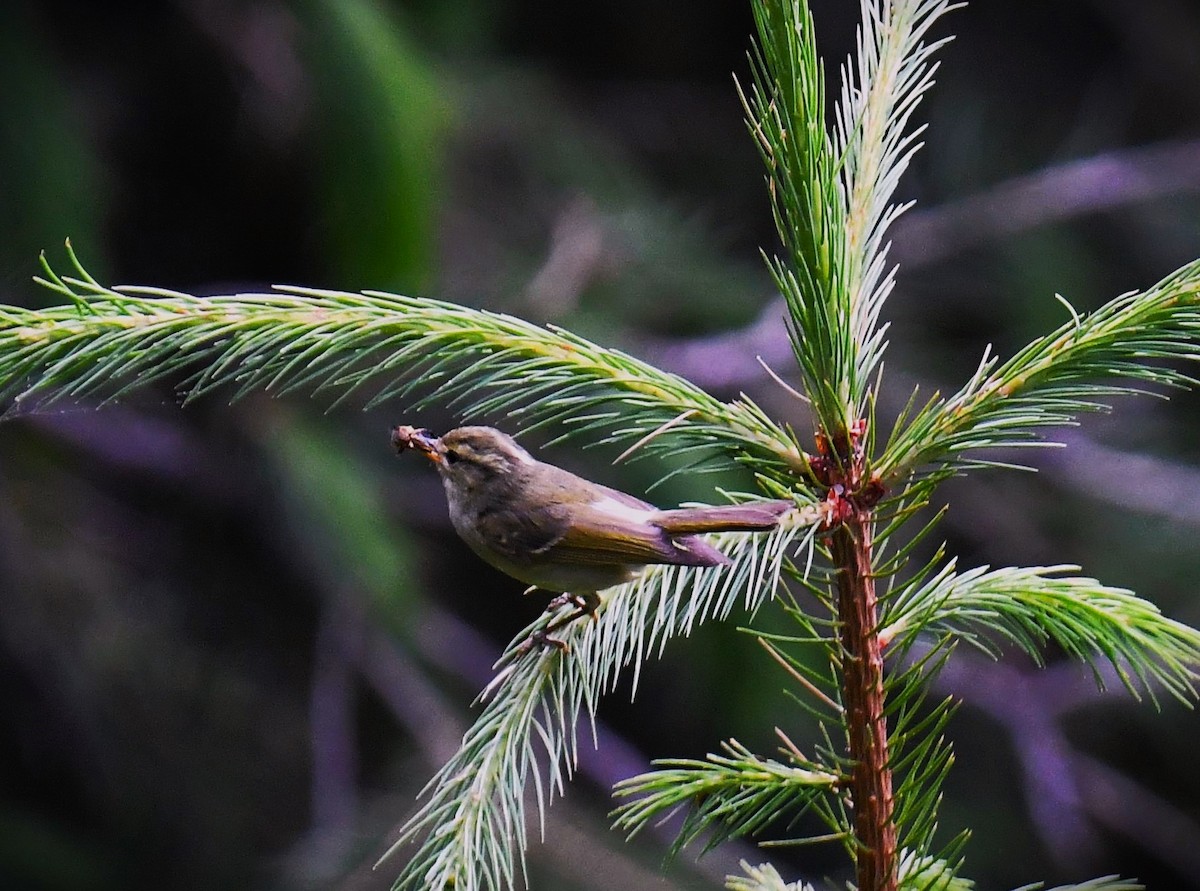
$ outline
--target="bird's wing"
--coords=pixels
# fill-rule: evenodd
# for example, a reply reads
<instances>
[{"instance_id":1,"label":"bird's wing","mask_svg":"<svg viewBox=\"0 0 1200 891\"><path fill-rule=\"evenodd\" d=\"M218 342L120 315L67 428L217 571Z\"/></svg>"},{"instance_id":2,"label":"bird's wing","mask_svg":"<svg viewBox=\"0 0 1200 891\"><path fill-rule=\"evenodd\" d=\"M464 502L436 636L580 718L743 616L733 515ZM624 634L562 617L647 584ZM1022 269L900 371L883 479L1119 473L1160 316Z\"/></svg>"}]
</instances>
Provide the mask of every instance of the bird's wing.
<instances>
[{"instance_id":1,"label":"bird's wing","mask_svg":"<svg viewBox=\"0 0 1200 891\"><path fill-rule=\"evenodd\" d=\"M689 536L675 537L645 520L654 510L630 495L619 500L607 497L574 509L571 522L560 537L538 553L542 558L556 562L598 565L613 564L672 564L706 566L722 565L728 561L723 555L702 541Z\"/></svg>"},{"instance_id":2,"label":"bird's wing","mask_svg":"<svg viewBox=\"0 0 1200 891\"><path fill-rule=\"evenodd\" d=\"M475 516L473 526L479 539L492 551L518 564L529 564L538 555L545 553L564 537L571 524L566 510L560 506L554 505L529 511L511 510L481 512Z\"/></svg>"}]
</instances>

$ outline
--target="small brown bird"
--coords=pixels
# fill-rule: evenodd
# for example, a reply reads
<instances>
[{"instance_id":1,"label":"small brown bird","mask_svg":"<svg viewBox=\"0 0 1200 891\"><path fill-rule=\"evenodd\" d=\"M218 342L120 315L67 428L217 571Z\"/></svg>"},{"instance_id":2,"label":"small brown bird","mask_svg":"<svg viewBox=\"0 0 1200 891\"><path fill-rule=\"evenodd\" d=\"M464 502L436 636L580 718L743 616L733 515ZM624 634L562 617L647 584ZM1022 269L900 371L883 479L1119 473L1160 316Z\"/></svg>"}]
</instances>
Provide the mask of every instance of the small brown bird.
<instances>
[{"instance_id":1,"label":"small brown bird","mask_svg":"<svg viewBox=\"0 0 1200 891\"><path fill-rule=\"evenodd\" d=\"M413 448L434 462L444 484L452 524L461 538L485 561L509 575L536 588L565 595L551 606L573 601L578 611L548 627L539 638L540 643L557 643L545 635L582 615L591 613L599 602L596 592L631 580L648 563L706 567L729 564L728 558L697 535L701 533L728 531L763 531L775 528L792 503L780 501L662 510L621 491L597 484L553 465L538 461L506 434L487 426L464 426L437 437L427 429L401 425L392 430L392 442L398 453Z\"/></svg>"}]
</instances>

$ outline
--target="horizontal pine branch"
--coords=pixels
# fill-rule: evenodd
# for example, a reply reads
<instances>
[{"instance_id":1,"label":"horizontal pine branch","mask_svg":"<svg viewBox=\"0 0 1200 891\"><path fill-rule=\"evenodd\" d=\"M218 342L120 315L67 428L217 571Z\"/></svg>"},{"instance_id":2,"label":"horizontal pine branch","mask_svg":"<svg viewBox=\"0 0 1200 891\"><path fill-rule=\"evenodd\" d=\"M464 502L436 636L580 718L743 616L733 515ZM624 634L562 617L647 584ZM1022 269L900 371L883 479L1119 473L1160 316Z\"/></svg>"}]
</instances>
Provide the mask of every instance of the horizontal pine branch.
<instances>
[{"instance_id":1,"label":"horizontal pine branch","mask_svg":"<svg viewBox=\"0 0 1200 891\"><path fill-rule=\"evenodd\" d=\"M948 398L934 397L910 417L902 417L874 472L886 482L893 482L932 464L936 477L973 464L988 464L987 460L963 458L967 452L1032 444L1040 429L1073 423L1080 413L1107 409L1106 398L1151 387L1179 387L1193 384L1194 378L1171 363L1200 360L1200 264L1199 260L1181 268L1147 291L1123 295L1090 314L1080 315L1067 304L1072 319L1050 334L1036 339L1003 364L986 352L974 376L959 392Z\"/></svg>"},{"instance_id":2,"label":"horizontal pine branch","mask_svg":"<svg viewBox=\"0 0 1200 891\"><path fill-rule=\"evenodd\" d=\"M518 635L501 661L505 666L485 691L486 705L455 755L427 785L423 807L408 821L386 857L411 843L418 843L396 881L396 888L513 888L516 875L524 872L524 853L527 847L527 792L532 788L539 818L574 769L580 718L593 718L600 696L612 690L625 672L632 670L635 689L642 664L676 636L685 635L702 622L726 618L739 602L752 612L776 591L782 569L798 545L811 547L819 512L806 508L785 516L779 528L765 536L725 533L709 539L733 561L726 567L707 569L673 566L648 568L639 579L604 592L594 621L577 621L554 633L567 647L521 653L518 646L559 615L546 615Z\"/></svg>"},{"instance_id":3,"label":"horizontal pine branch","mask_svg":"<svg viewBox=\"0 0 1200 891\"><path fill-rule=\"evenodd\" d=\"M959 574L951 566L923 584L896 592L887 603L881 635L889 641L904 641L921 632L949 632L997 656L997 643L1006 639L1040 662L1045 644L1053 642L1071 656L1092 665L1100 681L1097 656L1110 662L1127 688L1137 697L1143 691L1155 700L1159 687L1187 705L1196 698L1200 669L1200 631L1164 616L1153 604L1124 589L1104 585L1093 579L1072 575L1079 567L1065 565L1048 567L988 569L984 566Z\"/></svg>"},{"instance_id":4,"label":"horizontal pine branch","mask_svg":"<svg viewBox=\"0 0 1200 891\"><path fill-rule=\"evenodd\" d=\"M615 825L631 835L682 806L692 804L672 851L676 851L705 834L704 850L709 850L729 839L754 834L784 816L796 818L849 780L840 769L812 763L789 763L759 757L734 740L723 744L724 754L709 754L706 759L664 760L655 762L659 769L620 782L615 789L616 795L633 799L615 811Z\"/></svg>"},{"instance_id":5,"label":"horizontal pine branch","mask_svg":"<svg viewBox=\"0 0 1200 891\"><path fill-rule=\"evenodd\" d=\"M301 390L373 406L391 400L449 405L465 416L506 416L521 427L562 424L569 434L590 432L605 441L644 441L645 453L660 449L702 464L719 449L736 456L750 453L791 483L808 465L792 438L748 400L723 403L692 384L618 350L605 348L560 330L543 328L510 316L436 300L373 292L363 294L280 286L275 292L204 297L150 288L105 288L80 271L81 278L58 277L47 265L45 284L72 302L45 310L0 307L0 396L12 400L10 414L54 400L115 399L159 379L175 380L188 400L216 390L229 390L235 398L256 390L280 394Z\"/></svg>"}]
</instances>

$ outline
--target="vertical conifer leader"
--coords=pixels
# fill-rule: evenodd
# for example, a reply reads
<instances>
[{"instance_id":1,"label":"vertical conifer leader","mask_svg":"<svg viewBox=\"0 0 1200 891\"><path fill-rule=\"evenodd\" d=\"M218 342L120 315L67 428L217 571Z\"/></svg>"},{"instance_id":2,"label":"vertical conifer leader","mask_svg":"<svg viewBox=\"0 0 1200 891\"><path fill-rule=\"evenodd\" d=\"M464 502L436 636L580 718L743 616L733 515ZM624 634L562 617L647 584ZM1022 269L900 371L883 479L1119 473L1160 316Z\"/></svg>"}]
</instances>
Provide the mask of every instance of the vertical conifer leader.
<instances>
[{"instance_id":1,"label":"vertical conifer leader","mask_svg":"<svg viewBox=\"0 0 1200 891\"><path fill-rule=\"evenodd\" d=\"M884 492L871 469L866 445L873 384L887 340L878 316L894 282L887 264L886 229L906 207L890 203L897 182L916 149L920 128L909 130L910 116L933 79L930 57L942 42L925 42L932 23L955 5L945 0L863 0L856 57L845 63L833 134L826 126L825 89L810 10L802 0L755 0L758 44L751 57L755 80L744 99L750 128L767 168L768 189L784 253L768 262L785 300L793 346L812 404L819 454L811 461L812 478L827 492L825 521L835 578L840 671L848 754L853 764L850 787L859 891L896 891L899 857L885 703L886 691L873 560L874 506Z\"/></svg>"},{"instance_id":2,"label":"vertical conifer leader","mask_svg":"<svg viewBox=\"0 0 1200 891\"><path fill-rule=\"evenodd\" d=\"M893 784L886 713L883 653L875 582L873 509L881 490L871 479L862 442L866 422L858 423L848 436L825 450L833 452L831 461L815 463L829 488L827 523L832 525L828 548L835 573L840 668L847 740L852 767L850 793L857 846L856 860L857 888L873 891L896 891L899 855L894 814Z\"/></svg>"},{"instance_id":3,"label":"vertical conifer leader","mask_svg":"<svg viewBox=\"0 0 1200 891\"><path fill-rule=\"evenodd\" d=\"M894 803L885 709L882 648L878 628L878 611L872 567L873 520L869 510L854 513L832 534L831 551L837 570L839 628L842 651L843 694L848 728L850 754L854 764L851 785L855 832L861 847L857 859L857 887L864 890L893 891L897 888L897 834L894 818Z\"/></svg>"},{"instance_id":4,"label":"vertical conifer leader","mask_svg":"<svg viewBox=\"0 0 1200 891\"><path fill-rule=\"evenodd\" d=\"M837 664L840 671L847 746L852 765L849 787L856 844L854 848L858 888L873 891L897 891L899 854L886 707L883 653L875 582L874 547L874 507L883 491L870 472L865 449L866 420L855 423L848 435L832 440L818 434L819 454L812 462L815 475L827 488L825 523L829 530L829 554L834 571L838 636Z\"/></svg>"}]
</instances>

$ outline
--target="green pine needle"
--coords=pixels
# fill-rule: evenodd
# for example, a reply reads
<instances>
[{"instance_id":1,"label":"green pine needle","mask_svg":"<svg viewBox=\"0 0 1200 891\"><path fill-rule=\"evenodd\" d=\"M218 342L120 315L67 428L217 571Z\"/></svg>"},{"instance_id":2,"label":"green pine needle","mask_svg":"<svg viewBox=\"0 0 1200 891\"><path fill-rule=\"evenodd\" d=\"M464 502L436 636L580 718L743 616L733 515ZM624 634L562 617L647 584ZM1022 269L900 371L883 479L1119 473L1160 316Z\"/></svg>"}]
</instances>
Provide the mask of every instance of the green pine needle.
<instances>
[{"instance_id":1,"label":"green pine needle","mask_svg":"<svg viewBox=\"0 0 1200 891\"><path fill-rule=\"evenodd\" d=\"M706 834L703 850L707 851L732 838L753 834L785 815L797 819L819 798L827 795L846 779L837 770L811 762L787 763L758 757L732 739L722 746L725 754L709 754L706 759L656 760L659 769L619 782L614 791L619 797L635 797L614 812L615 826L632 835L654 821L684 805L695 804L687 813L672 853Z\"/></svg>"},{"instance_id":2,"label":"green pine needle","mask_svg":"<svg viewBox=\"0 0 1200 891\"><path fill-rule=\"evenodd\" d=\"M487 703L456 754L427 785L425 805L411 818L382 860L410 842L425 837L396 880L395 888L444 888L497 889L514 886L516 874L524 872L524 853L527 847L526 791L532 787L541 820L553 794L560 794L575 765L580 717L594 718L599 697L612 690L623 673L633 667L635 688L641 664L674 636L685 635L701 622L725 618L739 601L752 613L777 587L783 564L797 545L811 544L816 512L797 511L766 536L724 533L709 539L733 561L730 566L713 569L671 566L649 567L639 579L605 592L595 621L576 621L555 634L567 647L520 654L516 647L557 616L544 616L517 637L501 662L507 664L485 692Z\"/></svg>"},{"instance_id":3,"label":"green pine needle","mask_svg":"<svg viewBox=\"0 0 1200 891\"><path fill-rule=\"evenodd\" d=\"M1126 880L1114 875L1110 875L1076 884L1056 886L1050 889L1046 889L1044 883L1039 882L1023 886L1014 891L1145 891L1145 886L1137 881Z\"/></svg>"},{"instance_id":4,"label":"green pine needle","mask_svg":"<svg viewBox=\"0 0 1200 891\"><path fill-rule=\"evenodd\" d=\"M705 462L717 452L756 456L760 470L793 484L806 476L807 462L790 436L747 399L724 404L680 377L558 329L548 329L505 315L434 300L373 292L359 294L282 286L274 293L200 297L152 288L106 288L95 283L70 255L80 277L60 277L46 264L43 284L71 300L71 305L39 311L11 307L0 310L0 396L13 398L12 413L57 400L115 399L158 379L180 379L188 400L221 388L239 396L258 390L279 394L303 390L373 406L389 401L448 403L464 416L505 416L522 428L561 423L569 433L603 441L644 441L643 454L664 451Z\"/></svg>"},{"instance_id":5,"label":"green pine needle","mask_svg":"<svg viewBox=\"0 0 1200 891\"><path fill-rule=\"evenodd\" d=\"M946 41L924 42L936 20L959 5L945 0L905 0L884 4L864 4L857 58L845 66L833 137L825 129L825 87L810 10L798 0L762 0L753 4L760 41L750 57L754 83L742 96L750 131L767 168L768 190L785 257L767 260L770 271L789 308L789 332L820 427L832 435L846 432L854 420L866 415L871 386L886 346L886 326L880 323L881 309L893 287L893 271L887 268L885 233L908 206L890 203L897 184L919 146L920 128L909 128L912 114L933 81L932 56Z\"/></svg>"},{"instance_id":6,"label":"green pine needle","mask_svg":"<svg viewBox=\"0 0 1200 891\"><path fill-rule=\"evenodd\" d=\"M739 864L744 871L744 875L731 875L726 877L726 888L730 891L816 891L812 885L799 881L787 883L773 866L766 863L755 866L742 859Z\"/></svg>"},{"instance_id":7,"label":"green pine needle","mask_svg":"<svg viewBox=\"0 0 1200 891\"><path fill-rule=\"evenodd\" d=\"M944 859L918 855L909 849L901 855L898 873L898 891L972 891L975 887L975 882L957 875L958 864Z\"/></svg>"},{"instance_id":8,"label":"green pine needle","mask_svg":"<svg viewBox=\"0 0 1200 891\"><path fill-rule=\"evenodd\" d=\"M1071 424L1080 413L1106 409L1105 401L1114 394L1138 392L1142 386L1177 387L1193 385L1195 379L1168 363L1200 360L1200 260L1178 270L1147 291L1123 295L1087 316L1072 312L1072 319L1053 333L1035 340L1002 365L987 351L972 379L953 397L932 399L905 424L900 422L875 470L886 481L894 482L932 464L936 478L966 466L988 461L963 457L978 450L1030 445L1041 428Z\"/></svg>"},{"instance_id":9,"label":"green pine needle","mask_svg":"<svg viewBox=\"0 0 1200 891\"><path fill-rule=\"evenodd\" d=\"M888 603L881 634L885 640L910 640L917 632L945 630L997 656L997 639L1010 641L1040 662L1045 644L1053 642L1069 655L1093 665L1098 683L1103 683L1095 659L1107 659L1131 694L1138 696L1144 691L1155 703L1159 687L1187 705L1195 699L1200 678L1200 631L1165 617L1154 605L1124 589L1105 586L1093 579L1069 575L1079 569L1069 565L1029 568L977 569L955 574L952 563L933 579L897 592Z\"/></svg>"},{"instance_id":10,"label":"green pine needle","mask_svg":"<svg viewBox=\"0 0 1200 891\"><path fill-rule=\"evenodd\" d=\"M838 178L838 159L824 127L825 103L824 77L816 50L813 22L806 4L762 1L753 4L760 42L750 57L754 83L742 96L750 131L766 165L769 196L786 257L767 263L789 310L789 333L817 419L826 430L846 430L852 420L848 402L855 361L845 283L841 277L845 254L845 205Z\"/></svg>"},{"instance_id":11,"label":"green pine needle","mask_svg":"<svg viewBox=\"0 0 1200 891\"><path fill-rule=\"evenodd\" d=\"M880 325L881 310L894 285L894 267L888 268L886 232L911 204L895 205L891 200L899 181L919 147L924 126L910 127L912 115L932 83L937 66L930 59L950 38L925 42L934 24L947 12L965 5L944 0L906 0L885 4L864 15L858 38L858 54L844 64L841 94L836 113L836 151L843 160L842 177L845 197L846 292L849 302L851 337L856 353L851 399L857 417L865 416L870 385L884 354L887 325Z\"/></svg>"}]
</instances>

